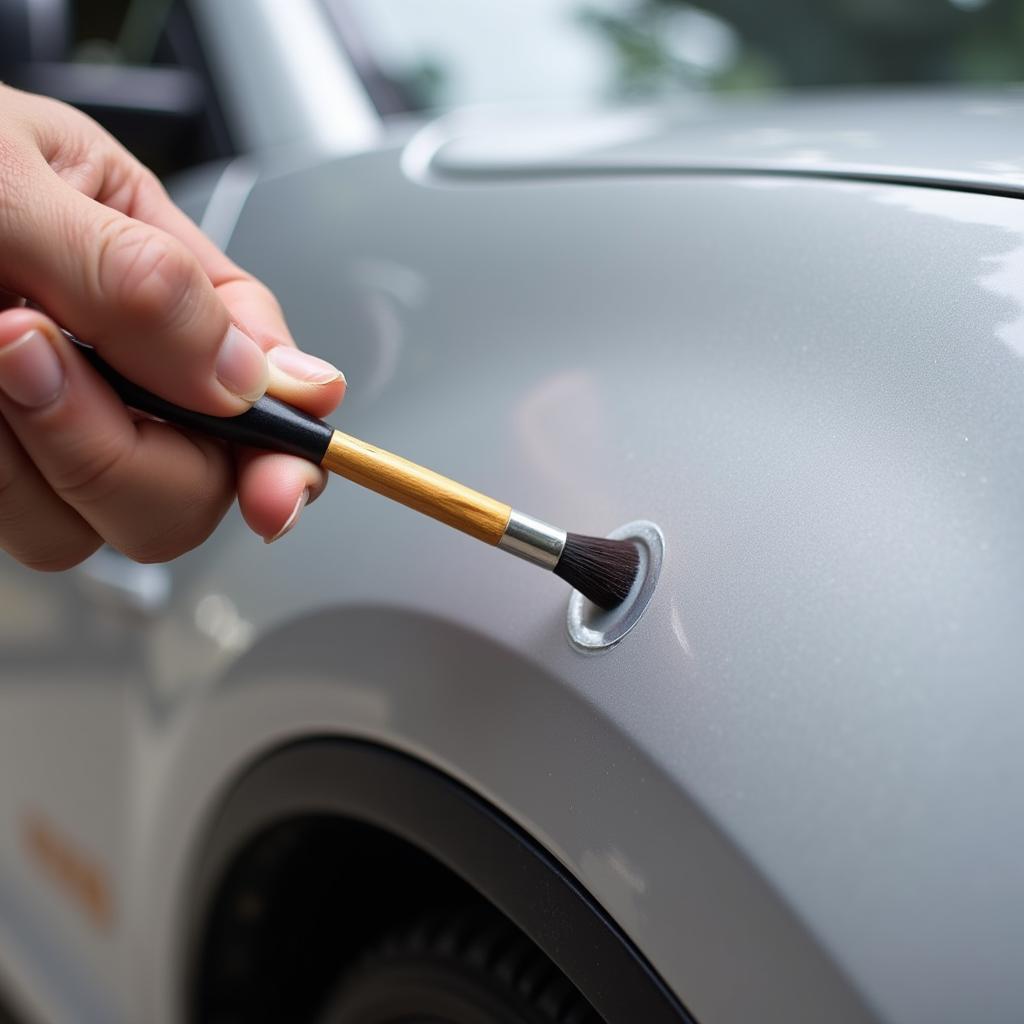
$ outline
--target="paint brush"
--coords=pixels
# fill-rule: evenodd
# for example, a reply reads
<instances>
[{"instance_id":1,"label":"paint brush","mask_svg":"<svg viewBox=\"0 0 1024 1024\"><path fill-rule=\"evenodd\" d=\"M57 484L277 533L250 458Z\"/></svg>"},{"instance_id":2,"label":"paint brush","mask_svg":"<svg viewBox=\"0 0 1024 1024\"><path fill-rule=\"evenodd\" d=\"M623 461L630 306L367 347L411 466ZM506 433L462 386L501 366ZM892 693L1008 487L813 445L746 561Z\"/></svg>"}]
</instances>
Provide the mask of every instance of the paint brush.
<instances>
[{"instance_id":1,"label":"paint brush","mask_svg":"<svg viewBox=\"0 0 1024 1024\"><path fill-rule=\"evenodd\" d=\"M102 360L96 351L65 331L67 337L129 407L177 425L234 443L296 455L456 529L554 573L599 607L609 610L620 604L630 591L639 570L639 551L632 541L600 538L563 531L424 467L334 429L331 425L267 395L261 398L245 412L233 417L218 417L188 410L165 400L127 380Z\"/></svg>"}]
</instances>

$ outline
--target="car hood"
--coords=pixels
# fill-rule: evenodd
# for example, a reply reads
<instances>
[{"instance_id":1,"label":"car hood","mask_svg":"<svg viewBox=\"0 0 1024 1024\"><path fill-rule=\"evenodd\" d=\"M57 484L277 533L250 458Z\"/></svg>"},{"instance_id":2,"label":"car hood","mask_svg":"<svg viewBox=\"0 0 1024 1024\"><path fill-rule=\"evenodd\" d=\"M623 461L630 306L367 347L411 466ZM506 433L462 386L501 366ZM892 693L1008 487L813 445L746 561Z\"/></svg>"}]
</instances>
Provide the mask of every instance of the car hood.
<instances>
[{"instance_id":1,"label":"car hood","mask_svg":"<svg viewBox=\"0 0 1024 1024\"><path fill-rule=\"evenodd\" d=\"M847 90L778 97L729 98L695 97L667 109L639 109L597 113L524 111L496 116L494 111L459 112L437 121L424 131L419 147L429 149L429 166L437 174L465 177L512 173L525 174L634 172L744 172L791 176L825 176L925 184L1003 194L1024 194L1024 87L979 90L947 89Z\"/></svg>"}]
</instances>

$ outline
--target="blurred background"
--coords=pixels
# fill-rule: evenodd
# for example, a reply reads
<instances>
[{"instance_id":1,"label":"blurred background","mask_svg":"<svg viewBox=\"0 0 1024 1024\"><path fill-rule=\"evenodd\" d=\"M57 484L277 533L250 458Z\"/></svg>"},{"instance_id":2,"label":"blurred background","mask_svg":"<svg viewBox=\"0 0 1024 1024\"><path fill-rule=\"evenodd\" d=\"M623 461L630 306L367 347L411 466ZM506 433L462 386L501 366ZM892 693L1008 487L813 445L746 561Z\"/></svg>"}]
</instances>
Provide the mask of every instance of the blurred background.
<instances>
[{"instance_id":1,"label":"blurred background","mask_svg":"<svg viewBox=\"0 0 1024 1024\"><path fill-rule=\"evenodd\" d=\"M760 90L895 83L1017 81L1024 75L1024 0L708 0L700 5L671 0L350 0L323 0L378 109L387 116L460 105L518 101L595 102L640 100L692 90ZM209 71L185 3L171 0L0 0L0 78L73 101L101 119L161 172L231 153L234 144L204 82Z\"/></svg>"}]
</instances>

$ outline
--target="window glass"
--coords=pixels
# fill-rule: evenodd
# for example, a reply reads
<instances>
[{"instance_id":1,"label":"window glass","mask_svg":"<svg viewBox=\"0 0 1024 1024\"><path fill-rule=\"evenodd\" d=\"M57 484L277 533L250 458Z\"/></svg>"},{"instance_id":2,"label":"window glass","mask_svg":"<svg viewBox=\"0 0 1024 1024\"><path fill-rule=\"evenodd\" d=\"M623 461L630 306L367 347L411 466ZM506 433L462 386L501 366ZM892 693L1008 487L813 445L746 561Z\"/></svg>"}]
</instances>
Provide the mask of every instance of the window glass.
<instances>
[{"instance_id":1,"label":"window glass","mask_svg":"<svg viewBox=\"0 0 1024 1024\"><path fill-rule=\"evenodd\" d=\"M700 6L675 0L418 0L328 0L349 45L372 76L387 83L405 109L513 101L593 101L662 95L689 89L769 88L880 83L1018 80L1024 75L1024 0L708 0Z\"/></svg>"}]
</instances>

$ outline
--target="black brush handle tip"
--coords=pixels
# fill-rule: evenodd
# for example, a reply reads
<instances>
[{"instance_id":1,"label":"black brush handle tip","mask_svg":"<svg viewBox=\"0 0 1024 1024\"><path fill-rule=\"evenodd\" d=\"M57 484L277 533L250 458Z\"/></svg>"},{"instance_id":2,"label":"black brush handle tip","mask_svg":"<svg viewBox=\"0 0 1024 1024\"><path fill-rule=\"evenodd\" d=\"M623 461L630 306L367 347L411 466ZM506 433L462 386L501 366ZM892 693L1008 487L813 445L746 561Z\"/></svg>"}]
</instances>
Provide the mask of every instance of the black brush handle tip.
<instances>
[{"instance_id":1,"label":"black brush handle tip","mask_svg":"<svg viewBox=\"0 0 1024 1024\"><path fill-rule=\"evenodd\" d=\"M246 411L236 416L218 417L186 409L168 401L129 381L105 362L96 351L65 331L66 335L82 355L107 382L127 406L173 424L233 443L295 455L320 465L333 435L333 428L327 423L272 397L263 396Z\"/></svg>"}]
</instances>

